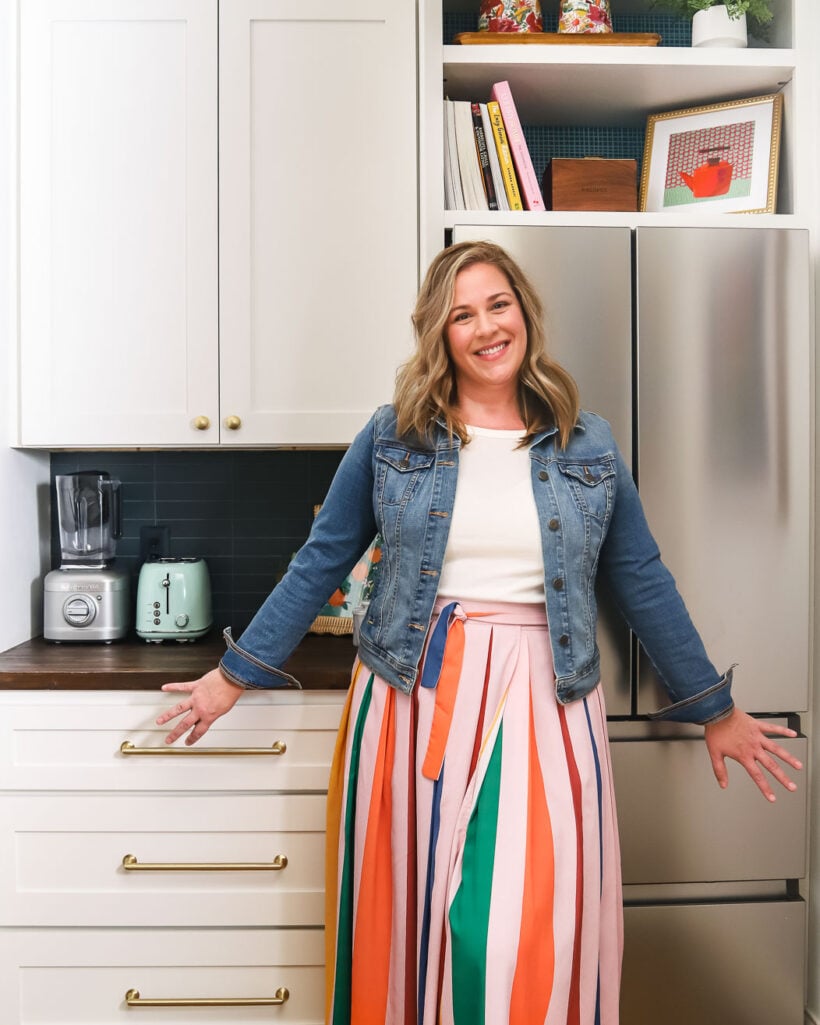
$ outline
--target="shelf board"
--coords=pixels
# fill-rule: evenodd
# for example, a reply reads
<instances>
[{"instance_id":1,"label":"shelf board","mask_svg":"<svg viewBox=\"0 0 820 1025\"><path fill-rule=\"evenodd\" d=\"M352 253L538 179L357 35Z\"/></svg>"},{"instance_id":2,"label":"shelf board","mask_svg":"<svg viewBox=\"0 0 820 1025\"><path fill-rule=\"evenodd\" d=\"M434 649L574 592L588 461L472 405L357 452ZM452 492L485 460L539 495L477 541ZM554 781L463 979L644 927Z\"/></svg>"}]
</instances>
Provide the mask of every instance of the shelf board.
<instances>
[{"instance_id":1,"label":"shelf board","mask_svg":"<svg viewBox=\"0 0 820 1025\"><path fill-rule=\"evenodd\" d=\"M756 49L734 50L671 48L575 46L571 47L457 46L443 47L444 89L449 98L486 102L493 82L508 80L523 124L624 126L644 124L647 114L780 91L793 77L796 62L793 50Z\"/></svg>"},{"instance_id":2,"label":"shelf board","mask_svg":"<svg viewBox=\"0 0 820 1025\"><path fill-rule=\"evenodd\" d=\"M749 214L667 213L562 211L538 213L525 211L521 212L456 211L449 210L443 213L442 227L447 230L457 225L512 226L532 226L536 227L557 226L597 227L601 226L634 228L652 226L699 227L746 227L809 228L809 223L806 219L790 214Z\"/></svg>"}]
</instances>

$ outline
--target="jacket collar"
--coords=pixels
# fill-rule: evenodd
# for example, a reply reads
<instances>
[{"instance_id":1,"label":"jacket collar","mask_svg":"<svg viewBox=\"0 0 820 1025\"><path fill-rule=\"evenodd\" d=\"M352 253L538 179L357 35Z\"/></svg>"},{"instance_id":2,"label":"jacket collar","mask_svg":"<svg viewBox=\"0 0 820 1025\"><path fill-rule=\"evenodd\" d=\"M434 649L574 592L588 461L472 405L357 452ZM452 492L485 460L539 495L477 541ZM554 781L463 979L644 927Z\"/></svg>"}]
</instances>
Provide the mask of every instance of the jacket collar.
<instances>
[{"instance_id":1,"label":"jacket collar","mask_svg":"<svg viewBox=\"0 0 820 1025\"><path fill-rule=\"evenodd\" d=\"M436 417L435 422L439 429L439 435L437 439L437 448L450 447L446 423L442 417ZM541 442L547 439L554 437L558 432L557 425L552 425L538 433L533 439L529 447L533 448ZM581 411L573 429L576 431L585 432L586 426L583 420L583 414ZM461 448L461 439L455 434L452 439L453 447L457 448Z\"/></svg>"}]
</instances>

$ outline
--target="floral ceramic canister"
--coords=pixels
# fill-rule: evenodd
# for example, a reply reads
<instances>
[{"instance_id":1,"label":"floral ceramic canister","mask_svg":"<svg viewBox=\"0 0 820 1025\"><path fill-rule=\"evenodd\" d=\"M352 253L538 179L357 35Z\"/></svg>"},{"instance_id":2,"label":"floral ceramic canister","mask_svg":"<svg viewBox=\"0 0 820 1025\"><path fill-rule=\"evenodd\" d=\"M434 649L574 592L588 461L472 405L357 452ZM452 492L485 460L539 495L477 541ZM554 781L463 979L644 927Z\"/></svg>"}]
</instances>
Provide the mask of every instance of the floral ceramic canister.
<instances>
[{"instance_id":1,"label":"floral ceramic canister","mask_svg":"<svg viewBox=\"0 0 820 1025\"><path fill-rule=\"evenodd\" d=\"M543 25L540 0L481 0L478 27L479 31L498 32L543 32Z\"/></svg>"},{"instance_id":2,"label":"floral ceramic canister","mask_svg":"<svg viewBox=\"0 0 820 1025\"><path fill-rule=\"evenodd\" d=\"M609 0L561 0L561 12L558 27L559 33L604 33L613 31L611 19Z\"/></svg>"}]
</instances>

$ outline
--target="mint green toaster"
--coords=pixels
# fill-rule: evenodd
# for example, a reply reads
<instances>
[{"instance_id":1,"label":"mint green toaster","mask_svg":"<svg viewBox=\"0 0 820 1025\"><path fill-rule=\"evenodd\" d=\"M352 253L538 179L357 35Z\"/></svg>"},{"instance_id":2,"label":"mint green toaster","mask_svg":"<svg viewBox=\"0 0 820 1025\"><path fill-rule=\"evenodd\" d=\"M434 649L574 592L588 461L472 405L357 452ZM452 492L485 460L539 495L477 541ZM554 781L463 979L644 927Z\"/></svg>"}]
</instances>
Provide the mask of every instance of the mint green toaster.
<instances>
[{"instance_id":1,"label":"mint green toaster","mask_svg":"<svg viewBox=\"0 0 820 1025\"><path fill-rule=\"evenodd\" d=\"M179 558L166 557L144 563L140 571L138 583L135 621L137 635L149 642L158 642L166 640L191 641L203 636L210 630L213 621L210 577L205 561L201 558Z\"/></svg>"}]
</instances>

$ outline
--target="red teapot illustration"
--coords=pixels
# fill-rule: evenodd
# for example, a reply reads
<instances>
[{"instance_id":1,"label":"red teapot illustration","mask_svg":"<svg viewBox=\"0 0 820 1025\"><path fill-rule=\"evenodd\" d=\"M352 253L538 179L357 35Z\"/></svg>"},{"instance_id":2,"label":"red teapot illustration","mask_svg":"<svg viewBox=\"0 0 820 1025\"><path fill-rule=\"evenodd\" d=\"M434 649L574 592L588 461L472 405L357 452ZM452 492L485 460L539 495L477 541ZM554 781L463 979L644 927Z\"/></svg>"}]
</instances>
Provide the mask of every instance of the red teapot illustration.
<instances>
[{"instance_id":1,"label":"red teapot illustration","mask_svg":"<svg viewBox=\"0 0 820 1025\"><path fill-rule=\"evenodd\" d=\"M729 145L719 145L702 149L698 152L708 155L706 161L698 167L690 174L681 170L680 175L684 182L691 190L695 198L706 198L724 195L728 192L731 184L734 166L726 160L721 158L720 151L729 149Z\"/></svg>"}]
</instances>

